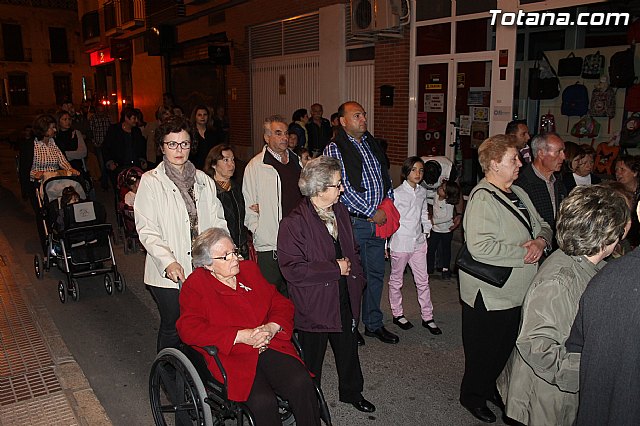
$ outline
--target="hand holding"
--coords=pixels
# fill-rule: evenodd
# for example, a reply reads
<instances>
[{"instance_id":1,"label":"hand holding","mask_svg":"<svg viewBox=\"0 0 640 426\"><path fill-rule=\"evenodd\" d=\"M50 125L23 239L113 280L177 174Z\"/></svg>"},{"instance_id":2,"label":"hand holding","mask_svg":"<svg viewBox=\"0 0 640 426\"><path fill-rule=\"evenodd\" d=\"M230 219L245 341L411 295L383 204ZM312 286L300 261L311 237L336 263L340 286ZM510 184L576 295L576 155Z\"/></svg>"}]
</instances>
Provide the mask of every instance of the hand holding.
<instances>
[{"instance_id":1,"label":"hand holding","mask_svg":"<svg viewBox=\"0 0 640 426\"><path fill-rule=\"evenodd\" d=\"M165 270L165 274L167 278L177 283L179 280L184 281L185 277L184 271L181 265L177 262L172 262Z\"/></svg>"},{"instance_id":2,"label":"hand holding","mask_svg":"<svg viewBox=\"0 0 640 426\"><path fill-rule=\"evenodd\" d=\"M259 214L259 205L257 202L256 204L250 205L249 208L250 209L256 213Z\"/></svg>"},{"instance_id":3,"label":"hand holding","mask_svg":"<svg viewBox=\"0 0 640 426\"><path fill-rule=\"evenodd\" d=\"M527 250L524 258L524 262L528 264L532 264L538 262L542 255L546 246L546 242L540 238L536 238L536 239L528 241L521 246Z\"/></svg>"},{"instance_id":4,"label":"hand holding","mask_svg":"<svg viewBox=\"0 0 640 426\"><path fill-rule=\"evenodd\" d=\"M348 276L350 273L351 263L349 259L347 258L341 258L343 259L338 259L336 260L340 268L340 274L344 276Z\"/></svg>"},{"instance_id":5,"label":"hand holding","mask_svg":"<svg viewBox=\"0 0 640 426\"><path fill-rule=\"evenodd\" d=\"M383 225L386 223L387 219L385 211L379 208L371 219L368 219L378 225Z\"/></svg>"}]
</instances>

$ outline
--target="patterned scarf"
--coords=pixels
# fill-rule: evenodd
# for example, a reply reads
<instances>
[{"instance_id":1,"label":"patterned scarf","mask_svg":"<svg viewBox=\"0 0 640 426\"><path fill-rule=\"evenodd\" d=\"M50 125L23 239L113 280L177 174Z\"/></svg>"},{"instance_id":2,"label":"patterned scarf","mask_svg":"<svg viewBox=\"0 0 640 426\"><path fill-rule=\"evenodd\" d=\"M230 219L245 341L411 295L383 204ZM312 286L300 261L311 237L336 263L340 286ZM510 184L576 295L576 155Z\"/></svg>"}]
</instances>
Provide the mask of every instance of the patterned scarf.
<instances>
[{"instance_id":1,"label":"patterned scarf","mask_svg":"<svg viewBox=\"0 0 640 426\"><path fill-rule=\"evenodd\" d=\"M166 156L164 156L163 159L165 167L165 173L178 188L185 203L189 216L191 228L191 238L194 239L197 234L198 224L197 211L195 203L195 196L194 191L196 168L189 160L185 163L182 173L179 172L177 168L167 161Z\"/></svg>"},{"instance_id":2,"label":"patterned scarf","mask_svg":"<svg viewBox=\"0 0 640 426\"><path fill-rule=\"evenodd\" d=\"M312 202L314 208L325 225L330 235L336 240L338 239L338 229L336 217L332 207L326 208L328 209L323 209L318 207Z\"/></svg>"}]
</instances>

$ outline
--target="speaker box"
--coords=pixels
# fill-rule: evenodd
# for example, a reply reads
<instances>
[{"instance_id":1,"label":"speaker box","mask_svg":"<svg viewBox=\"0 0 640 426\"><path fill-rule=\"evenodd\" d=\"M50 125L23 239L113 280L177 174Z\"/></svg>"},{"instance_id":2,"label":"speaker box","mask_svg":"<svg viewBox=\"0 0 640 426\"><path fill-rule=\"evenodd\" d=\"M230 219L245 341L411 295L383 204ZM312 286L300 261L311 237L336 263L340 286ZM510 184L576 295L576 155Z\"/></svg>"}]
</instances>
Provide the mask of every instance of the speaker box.
<instances>
[{"instance_id":1,"label":"speaker box","mask_svg":"<svg viewBox=\"0 0 640 426\"><path fill-rule=\"evenodd\" d=\"M229 46L208 46L208 54L209 58L214 64L219 65L230 65L231 63L230 51Z\"/></svg>"},{"instance_id":2,"label":"speaker box","mask_svg":"<svg viewBox=\"0 0 640 426\"><path fill-rule=\"evenodd\" d=\"M161 26L148 29L145 33L144 39L146 52L150 56L161 56L176 47L177 35L175 26L165 25L161 25Z\"/></svg>"}]
</instances>

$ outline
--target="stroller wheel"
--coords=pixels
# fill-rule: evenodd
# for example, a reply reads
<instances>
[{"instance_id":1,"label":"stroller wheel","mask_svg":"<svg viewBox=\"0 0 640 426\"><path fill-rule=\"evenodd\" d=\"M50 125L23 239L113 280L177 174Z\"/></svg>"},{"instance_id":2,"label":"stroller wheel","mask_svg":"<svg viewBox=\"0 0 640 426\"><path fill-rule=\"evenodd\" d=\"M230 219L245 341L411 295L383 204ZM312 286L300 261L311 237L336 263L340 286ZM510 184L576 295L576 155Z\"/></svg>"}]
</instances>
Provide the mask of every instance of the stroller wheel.
<instances>
[{"instance_id":1,"label":"stroller wheel","mask_svg":"<svg viewBox=\"0 0 640 426\"><path fill-rule=\"evenodd\" d=\"M77 302L80 298L80 295L78 281L75 279L71 279L71 287L69 291L73 300Z\"/></svg>"},{"instance_id":2,"label":"stroller wheel","mask_svg":"<svg viewBox=\"0 0 640 426\"><path fill-rule=\"evenodd\" d=\"M104 283L105 289L108 295L112 295L113 293L113 287L114 281L111 274L107 273L104 277Z\"/></svg>"},{"instance_id":3,"label":"stroller wheel","mask_svg":"<svg viewBox=\"0 0 640 426\"><path fill-rule=\"evenodd\" d=\"M118 273L115 276L115 284L114 282L117 291L121 293L125 290L126 286L126 282L124 277L122 274Z\"/></svg>"},{"instance_id":4,"label":"stroller wheel","mask_svg":"<svg viewBox=\"0 0 640 426\"><path fill-rule=\"evenodd\" d=\"M36 277L41 281L44 277L44 262L42 257L39 253L34 256L34 269Z\"/></svg>"},{"instance_id":5,"label":"stroller wheel","mask_svg":"<svg viewBox=\"0 0 640 426\"><path fill-rule=\"evenodd\" d=\"M68 290L64 287L66 287L63 281L61 279L58 284L58 293L61 303L65 303L66 301L66 292Z\"/></svg>"}]
</instances>

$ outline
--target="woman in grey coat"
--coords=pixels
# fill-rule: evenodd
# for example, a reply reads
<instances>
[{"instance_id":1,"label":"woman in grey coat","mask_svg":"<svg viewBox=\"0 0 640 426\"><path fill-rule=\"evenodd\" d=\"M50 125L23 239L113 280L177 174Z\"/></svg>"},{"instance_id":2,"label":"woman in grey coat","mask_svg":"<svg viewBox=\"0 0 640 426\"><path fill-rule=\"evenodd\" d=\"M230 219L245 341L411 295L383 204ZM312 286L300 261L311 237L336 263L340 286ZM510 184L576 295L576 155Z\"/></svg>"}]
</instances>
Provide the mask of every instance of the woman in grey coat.
<instances>
[{"instance_id":1,"label":"woman in grey coat","mask_svg":"<svg viewBox=\"0 0 640 426\"><path fill-rule=\"evenodd\" d=\"M557 238L560 249L554 252L543 264L536 275L527 293L522 309L522 322L516 344L509 361L498 381L498 388L505 403L507 416L527 425L573 425L578 407L579 372L580 354L567 352L565 344L577 311L580 298L590 280L605 263L603 259L610 255L630 225L630 214L625 199L616 192L600 185L576 187L561 204L557 219Z\"/></svg>"},{"instance_id":2,"label":"woman in grey coat","mask_svg":"<svg viewBox=\"0 0 640 426\"><path fill-rule=\"evenodd\" d=\"M486 177L472 190L463 221L466 242L469 252L476 260L487 264L512 268L509 278L501 289L459 270L462 305L462 334L465 357L465 369L460 392L460 403L482 422L496 422L496 416L486 405L487 399L495 403L496 381L509 357L514 346L520 322L520 312L525 294L537 270L539 260L552 238L551 229L538 213L524 190L512 184L517 178L521 164L515 138L504 135L497 135L486 139L478 149L479 160Z\"/></svg>"}]
</instances>

